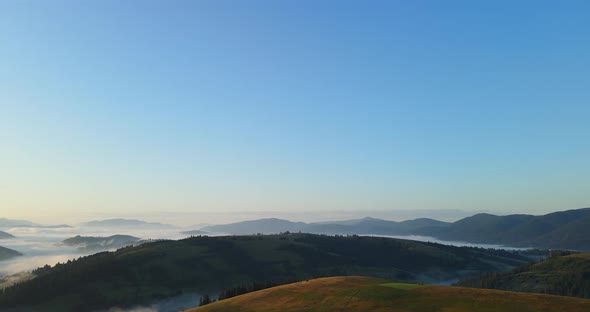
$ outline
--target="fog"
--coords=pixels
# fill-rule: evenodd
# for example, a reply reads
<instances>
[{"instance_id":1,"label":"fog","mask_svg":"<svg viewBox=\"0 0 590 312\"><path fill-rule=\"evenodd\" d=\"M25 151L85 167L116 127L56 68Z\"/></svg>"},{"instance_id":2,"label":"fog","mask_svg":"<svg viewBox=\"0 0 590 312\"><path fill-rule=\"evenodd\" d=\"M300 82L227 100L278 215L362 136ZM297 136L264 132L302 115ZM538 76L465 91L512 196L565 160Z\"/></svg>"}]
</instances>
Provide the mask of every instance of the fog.
<instances>
[{"instance_id":1,"label":"fog","mask_svg":"<svg viewBox=\"0 0 590 312\"><path fill-rule=\"evenodd\" d=\"M95 253L97 250L80 250L73 246L68 246L61 244L63 240L77 235L86 236L99 236L103 237L117 234L130 235L143 239L179 239L188 236L179 232L198 229L206 224L197 224L196 220L205 221L210 224L218 224L255 219L270 216L303 222L343 220L363 217L368 215L391 220L404 220L426 216L432 217L433 211L429 210L419 211L381 211L375 210L373 211L338 211L309 213L297 212L284 213L270 212L222 212L196 215L189 213L146 213L141 219L172 224L182 224L186 226L167 229L143 228L123 228L119 227L107 228L103 227L99 228L82 226L77 226L69 228L50 228L28 227L0 228L1 230L16 236L16 238L0 240L0 245L21 252L23 256L0 262L0 278L12 274L24 271L28 271L47 264L51 265ZM434 217L443 220L455 220L467 215L466 211L454 210L442 210L436 212ZM431 238L425 238L417 237L401 237L410 239L441 242ZM53 220L58 224L73 220ZM140 216L122 216L116 215L110 217L124 217L131 218ZM470 246L473 244L456 243L460 246Z\"/></svg>"},{"instance_id":2,"label":"fog","mask_svg":"<svg viewBox=\"0 0 590 312\"><path fill-rule=\"evenodd\" d=\"M19 228L1 229L17 237L13 239L7 239L0 241L0 246L6 247L21 252L23 256L0 262L0 277L31 270L46 264L53 265L59 262L61 263L97 252L96 250L80 250L75 247L61 244L63 240L77 235L86 236L109 236L117 234L131 235L143 239L180 239L188 236L180 233L193 228L153 229L137 228L99 228L83 227L61 228L39 228L17 227ZM370 235L377 236L406 239L444 244L448 245L459 246L491 248L499 248L511 250L525 249L527 248L512 248L499 245L476 244L454 241L443 241L430 237L412 235L408 236Z\"/></svg>"},{"instance_id":3,"label":"fog","mask_svg":"<svg viewBox=\"0 0 590 312\"><path fill-rule=\"evenodd\" d=\"M117 234L130 235L144 239L179 239L187 237L187 235L179 233L193 228L150 229L136 228L98 228L84 227L62 228L45 228L18 227L0 229L15 236L17 238L1 240L0 245L21 252L22 256L0 262L0 276L1 280L0 287L8 286L13 283L31 278L30 271L34 269L48 264L52 266L58 263L63 263L98 251L82 251L73 246L68 246L61 243L64 239L78 235L85 236L109 236ZM127 308L123 307L114 307L99 312L163 312L184 310L198 306L201 295L197 293L185 293L177 296L153 302L147 305Z\"/></svg>"},{"instance_id":4,"label":"fog","mask_svg":"<svg viewBox=\"0 0 590 312\"><path fill-rule=\"evenodd\" d=\"M106 310L100 310L94 312L174 312L181 311L197 307L199 304L199 300L201 297L201 295L197 293L185 293L180 295L161 300L155 301L154 302L144 306L136 306L129 308L116 307L112 307Z\"/></svg>"},{"instance_id":5,"label":"fog","mask_svg":"<svg viewBox=\"0 0 590 312\"><path fill-rule=\"evenodd\" d=\"M533 248L531 247L524 248L514 247L509 247L501 245L491 244L484 244L470 243L458 241L446 241L437 239L433 237L416 235L399 236L397 235L361 235L364 236L381 237L392 238L405 239L424 242L428 242L437 243L445 245L455 246L460 247L476 247L480 248L493 249L516 250L525 250Z\"/></svg>"},{"instance_id":6,"label":"fog","mask_svg":"<svg viewBox=\"0 0 590 312\"><path fill-rule=\"evenodd\" d=\"M70 228L41 228L25 227L8 228L0 229L17 237L0 241L0 245L20 252L24 255L10 260L0 261L0 276L3 280L1 285L7 286L12 283L31 278L30 271L47 264L52 266L58 263L62 263L97 252L96 250L82 250L72 246L68 246L61 243L64 239L78 235L85 236L99 236L103 237L117 234L130 235L143 239L180 239L188 236L180 232L196 228L147 229L143 228L96 228L79 226ZM178 296L154 302L144 306L126 307L115 307L95 312L159 312L178 311L195 307L198 305L200 294L194 293L185 293ZM477 244L443 241L428 236L405 236L369 235L373 236L397 238L438 243L449 245L460 246L507 249L514 250L524 248L510 248L497 245Z\"/></svg>"},{"instance_id":7,"label":"fog","mask_svg":"<svg viewBox=\"0 0 590 312\"><path fill-rule=\"evenodd\" d=\"M0 245L17 251L24 255L0 262L0 277L13 274L24 271L30 271L38 267L48 264L53 266L59 262L61 263L97 252L96 250L88 250L82 251L73 246L68 246L60 243L65 239L78 235L85 236L109 236L117 234L131 235L144 239L179 239L188 236L179 232L186 230L181 228L163 229L145 229L105 228L84 228L80 227L66 228L40 228L18 227L16 228L0 229L17 237L16 238L0 240Z\"/></svg>"}]
</instances>

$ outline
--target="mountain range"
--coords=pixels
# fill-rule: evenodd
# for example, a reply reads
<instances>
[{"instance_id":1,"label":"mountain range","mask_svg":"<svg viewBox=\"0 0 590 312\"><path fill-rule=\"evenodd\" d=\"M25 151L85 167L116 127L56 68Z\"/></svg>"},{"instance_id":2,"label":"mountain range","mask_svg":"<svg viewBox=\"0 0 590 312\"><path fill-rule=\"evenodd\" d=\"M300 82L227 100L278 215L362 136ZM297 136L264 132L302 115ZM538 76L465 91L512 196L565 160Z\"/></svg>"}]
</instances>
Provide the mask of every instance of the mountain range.
<instances>
[{"instance_id":1,"label":"mountain range","mask_svg":"<svg viewBox=\"0 0 590 312\"><path fill-rule=\"evenodd\" d=\"M575 253L571 254L558 252L546 259L538 262L532 262L507 272L489 272L463 279L456 284L459 286L494 289L524 292L544 293L565 296L572 296L584 298L590 298L590 253Z\"/></svg>"},{"instance_id":2,"label":"mountain range","mask_svg":"<svg viewBox=\"0 0 590 312\"><path fill-rule=\"evenodd\" d=\"M498 244L515 247L528 247L558 249L590 250L590 208L584 208L557 212L539 216L520 214L501 216L486 214L479 214L459 220L444 228L434 228L418 230L416 234L432 236L442 240L457 240L475 243Z\"/></svg>"},{"instance_id":3,"label":"mountain range","mask_svg":"<svg viewBox=\"0 0 590 312\"><path fill-rule=\"evenodd\" d=\"M318 234L370 234L393 235L413 235L418 229L427 228L447 227L450 223L431 219L423 218L398 222L366 217L367 218L353 220L311 223L297 222L292 222L287 220L272 218L246 221L223 225L208 226L200 229L209 232L231 234L274 234L287 231L292 232L300 232Z\"/></svg>"},{"instance_id":4,"label":"mountain range","mask_svg":"<svg viewBox=\"0 0 590 312\"><path fill-rule=\"evenodd\" d=\"M20 227L43 228L71 228L71 226L65 224L55 225L42 225L25 220L18 220L14 219L0 218L0 228L9 228Z\"/></svg>"},{"instance_id":5,"label":"mountain range","mask_svg":"<svg viewBox=\"0 0 590 312\"><path fill-rule=\"evenodd\" d=\"M166 229L170 229L177 228L173 225L154 222L146 222L141 220L116 218L114 219L99 220L87 222L82 224L83 227L91 227L114 228L133 228Z\"/></svg>"},{"instance_id":6,"label":"mountain range","mask_svg":"<svg viewBox=\"0 0 590 312\"><path fill-rule=\"evenodd\" d=\"M514 247L526 247L590 251L590 208L583 208L556 212L540 216L520 214L501 216L481 213L450 223L431 219L423 218L398 222L372 218L366 218L354 220L327 222L305 223L272 218L203 227L201 230L214 233L235 234L249 234L258 233L265 234L285 232L299 232L323 234L394 235L415 235L428 236L441 240L485 244L493 244Z\"/></svg>"}]
</instances>

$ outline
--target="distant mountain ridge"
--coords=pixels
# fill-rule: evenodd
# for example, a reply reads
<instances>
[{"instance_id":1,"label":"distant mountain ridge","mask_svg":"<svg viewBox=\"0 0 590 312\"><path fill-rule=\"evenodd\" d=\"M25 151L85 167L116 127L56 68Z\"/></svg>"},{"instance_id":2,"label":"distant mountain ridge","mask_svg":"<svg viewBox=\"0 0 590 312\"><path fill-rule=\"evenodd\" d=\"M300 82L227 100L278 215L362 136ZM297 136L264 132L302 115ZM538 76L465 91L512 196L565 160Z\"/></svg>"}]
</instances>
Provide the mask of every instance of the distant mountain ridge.
<instances>
[{"instance_id":1,"label":"distant mountain ridge","mask_svg":"<svg viewBox=\"0 0 590 312\"><path fill-rule=\"evenodd\" d=\"M420 230L415 234L432 236L442 240L463 241L474 243L497 244L515 247L530 247L558 249L590 250L590 208L583 208L556 212L539 216L518 214L514 215L500 216L488 214L479 214L459 220L444 228L427 228Z\"/></svg>"},{"instance_id":2,"label":"distant mountain ridge","mask_svg":"<svg viewBox=\"0 0 590 312\"><path fill-rule=\"evenodd\" d=\"M114 219L98 220L87 222L82 224L83 226L92 227L107 227L130 228L151 228L168 229L177 228L173 225L154 222L148 222L140 220L132 219L128 219L116 218Z\"/></svg>"},{"instance_id":3,"label":"distant mountain ridge","mask_svg":"<svg viewBox=\"0 0 590 312\"><path fill-rule=\"evenodd\" d=\"M140 238L128 235L114 235L107 237L85 237L78 235L77 236L66 239L61 242L65 245L72 246L76 247L80 249L89 250L103 250L114 249L130 245L140 240Z\"/></svg>"},{"instance_id":4,"label":"distant mountain ridge","mask_svg":"<svg viewBox=\"0 0 590 312\"><path fill-rule=\"evenodd\" d=\"M4 239L15 238L15 236L11 234L1 231L0 232L0 239Z\"/></svg>"},{"instance_id":5,"label":"distant mountain ridge","mask_svg":"<svg viewBox=\"0 0 590 312\"><path fill-rule=\"evenodd\" d=\"M71 228L71 226L65 224L55 225L43 225L37 224L33 222L25 220L18 220L14 219L0 218L0 228L9 228L20 227L43 228Z\"/></svg>"},{"instance_id":6,"label":"distant mountain ridge","mask_svg":"<svg viewBox=\"0 0 590 312\"><path fill-rule=\"evenodd\" d=\"M240 222L222 225L208 226L200 229L206 231L211 232L231 234L274 234L287 231L292 232L301 232L317 234L371 234L394 235L407 235L411 234L420 228L446 226L451 225L445 222L424 218L399 222L366 217L367 218L339 221L309 223L301 222L293 222L283 219L271 218Z\"/></svg>"},{"instance_id":7,"label":"distant mountain ridge","mask_svg":"<svg viewBox=\"0 0 590 312\"><path fill-rule=\"evenodd\" d=\"M556 212L540 216L520 214L501 216L483 213L477 214L451 223L425 218L397 222L373 218L368 218L340 221L305 223L273 218L247 221L228 224L203 227L201 230L215 233L234 234L271 234L289 231L320 234L361 235L416 235L427 236L446 241L459 241L471 243L501 245L513 247L528 247L558 249L568 249L584 251L590 251L590 208L583 208Z\"/></svg>"},{"instance_id":8,"label":"distant mountain ridge","mask_svg":"<svg viewBox=\"0 0 590 312\"><path fill-rule=\"evenodd\" d=\"M22 256L22 253L18 252L19 251L14 250L4 247L0 246L0 261L5 260L7 260L15 257Z\"/></svg>"},{"instance_id":9,"label":"distant mountain ridge","mask_svg":"<svg viewBox=\"0 0 590 312\"><path fill-rule=\"evenodd\" d=\"M245 221L222 225L207 226L200 229L201 230L209 232L225 233L230 234L254 234L258 233L267 234L274 234L289 231L298 231L303 226L307 224L303 222L292 222L287 220L275 218L268 218L266 219L261 219L249 221Z\"/></svg>"}]
</instances>

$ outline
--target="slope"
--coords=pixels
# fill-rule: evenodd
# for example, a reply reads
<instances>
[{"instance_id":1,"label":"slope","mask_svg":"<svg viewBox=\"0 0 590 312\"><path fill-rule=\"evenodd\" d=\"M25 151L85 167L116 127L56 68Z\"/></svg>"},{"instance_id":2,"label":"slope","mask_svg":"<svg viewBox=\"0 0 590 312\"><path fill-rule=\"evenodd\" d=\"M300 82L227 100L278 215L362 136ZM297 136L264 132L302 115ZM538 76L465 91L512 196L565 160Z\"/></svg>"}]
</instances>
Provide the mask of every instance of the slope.
<instances>
[{"instance_id":1,"label":"slope","mask_svg":"<svg viewBox=\"0 0 590 312\"><path fill-rule=\"evenodd\" d=\"M515 269L509 272L499 273L485 273L477 276L466 278L460 281L457 285L468 287L487 288L526 292L545 293L558 295L573 296L585 298L590 298L590 253L583 254L574 254L562 256L554 256L537 263L531 263Z\"/></svg>"},{"instance_id":2,"label":"slope","mask_svg":"<svg viewBox=\"0 0 590 312\"><path fill-rule=\"evenodd\" d=\"M518 312L559 311L580 312L590 310L590 300L546 295L527 294L492 290L484 290L444 286L423 286L412 284L392 283L379 279L355 276L323 278L275 287L227 299L191 310L191 312L211 312L226 311L247 312L251 311L264 312L313 311L434 311L457 312L477 311L486 312Z\"/></svg>"},{"instance_id":3,"label":"slope","mask_svg":"<svg viewBox=\"0 0 590 312\"><path fill-rule=\"evenodd\" d=\"M16 237L11 234L1 231L0 232L0 239L6 239L13 238Z\"/></svg>"},{"instance_id":4,"label":"slope","mask_svg":"<svg viewBox=\"0 0 590 312\"><path fill-rule=\"evenodd\" d=\"M516 247L528 247L562 249L590 250L590 208L584 208L557 212L539 216L527 215L515 215L499 216L488 214L479 214L456 221L449 226L441 227L427 227L417 230L414 234L432 236L442 240L455 241L464 241L472 243L499 244Z\"/></svg>"},{"instance_id":5,"label":"slope","mask_svg":"<svg viewBox=\"0 0 590 312\"><path fill-rule=\"evenodd\" d=\"M125 306L148 303L152 299L171 297L185 291L213 294L225 289L256 281L279 281L287 279L303 279L320 276L349 275L362 275L408 281L443 282L457 279L467 274L508 269L526 263L527 259L512 253L503 251L447 246L438 244L376 237L340 237L306 234L229 236L221 237L194 237L176 241L162 241L122 248L115 252L103 252L61 265L39 271L35 279L5 290L0 296L0 310L4 311L9 307L24 306L46 311L52 310L45 305L56 301L62 311L82 311L108 307L116 305Z\"/></svg>"},{"instance_id":6,"label":"slope","mask_svg":"<svg viewBox=\"0 0 590 312\"><path fill-rule=\"evenodd\" d=\"M140 238L128 235L114 235L106 237L85 237L79 235L66 239L61 242L65 245L73 246L79 249L84 250L111 250L133 244L133 243L138 242Z\"/></svg>"},{"instance_id":7,"label":"slope","mask_svg":"<svg viewBox=\"0 0 590 312\"><path fill-rule=\"evenodd\" d=\"M0 246L0 261L5 260L7 260L22 255L20 252L4 247Z\"/></svg>"}]
</instances>

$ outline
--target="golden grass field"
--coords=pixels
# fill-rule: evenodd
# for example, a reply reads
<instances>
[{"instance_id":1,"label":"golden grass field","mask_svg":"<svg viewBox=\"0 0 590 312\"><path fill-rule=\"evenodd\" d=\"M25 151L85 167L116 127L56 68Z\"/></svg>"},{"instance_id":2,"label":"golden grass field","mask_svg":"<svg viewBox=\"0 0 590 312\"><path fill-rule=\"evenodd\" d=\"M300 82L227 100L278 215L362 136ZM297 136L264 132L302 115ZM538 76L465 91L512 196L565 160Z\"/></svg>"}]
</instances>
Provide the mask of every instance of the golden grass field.
<instances>
[{"instance_id":1,"label":"golden grass field","mask_svg":"<svg viewBox=\"0 0 590 312\"><path fill-rule=\"evenodd\" d=\"M558 296L445 286L420 285L388 282L384 280L358 276L322 278L275 287L231 298L190 310L196 312L239 311L277 312L300 311L375 311L425 312L429 311L452 312L471 312L476 311L489 312L528 312L549 311L586 312L590 311L590 300Z\"/></svg>"}]
</instances>

